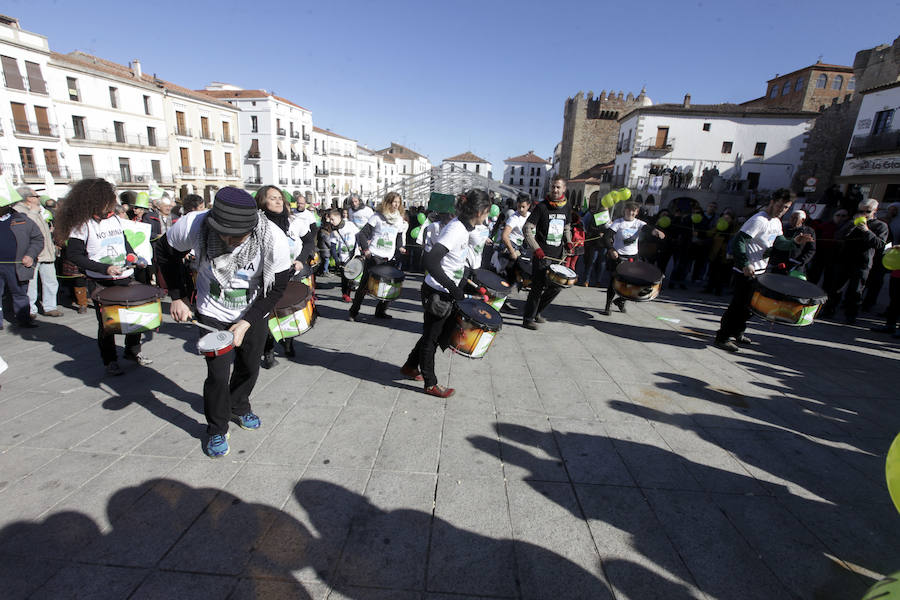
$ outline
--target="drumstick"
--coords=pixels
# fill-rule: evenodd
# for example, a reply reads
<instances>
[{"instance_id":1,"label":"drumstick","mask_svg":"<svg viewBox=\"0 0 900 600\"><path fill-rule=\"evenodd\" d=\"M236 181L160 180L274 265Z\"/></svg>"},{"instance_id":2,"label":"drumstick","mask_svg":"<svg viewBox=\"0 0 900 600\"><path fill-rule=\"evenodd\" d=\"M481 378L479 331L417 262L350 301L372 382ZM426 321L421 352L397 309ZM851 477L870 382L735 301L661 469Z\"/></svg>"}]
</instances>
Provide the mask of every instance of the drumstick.
<instances>
[{"instance_id":1,"label":"drumstick","mask_svg":"<svg viewBox=\"0 0 900 600\"><path fill-rule=\"evenodd\" d=\"M208 330L212 332L216 332L221 331L212 327L204 324L194 319L190 319L192 320L187 321L187 323L193 324L201 328Z\"/></svg>"}]
</instances>

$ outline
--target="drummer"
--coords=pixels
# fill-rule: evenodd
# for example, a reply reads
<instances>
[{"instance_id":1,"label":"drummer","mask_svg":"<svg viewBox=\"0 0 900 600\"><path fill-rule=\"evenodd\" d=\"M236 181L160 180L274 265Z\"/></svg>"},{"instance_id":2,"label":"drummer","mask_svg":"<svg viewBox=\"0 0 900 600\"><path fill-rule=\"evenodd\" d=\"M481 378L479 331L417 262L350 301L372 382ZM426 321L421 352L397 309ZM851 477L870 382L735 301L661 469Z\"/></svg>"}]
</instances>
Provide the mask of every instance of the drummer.
<instances>
[{"instance_id":1,"label":"drummer","mask_svg":"<svg viewBox=\"0 0 900 600\"><path fill-rule=\"evenodd\" d=\"M115 215L116 195L113 186L104 179L85 179L75 183L56 214L54 235L59 243L66 243L66 258L86 272L89 288L98 289L113 286L127 286L133 284L135 269L127 263L126 258L134 252L124 235L124 230L120 218ZM108 375L118 376L124 374L118 363L114 335L104 333L100 304L95 302L98 325L98 343L100 354ZM125 334L125 347L124 358L144 367L151 364L152 360L141 354L141 333Z\"/></svg>"},{"instance_id":2,"label":"drummer","mask_svg":"<svg viewBox=\"0 0 900 600\"><path fill-rule=\"evenodd\" d=\"M367 290L369 273L373 267L394 260L397 254L406 254L403 244L404 234L408 226L401 211L401 195L396 192L387 192L377 210L369 219L356 236L357 244L364 257L364 269L348 317L352 321L356 320ZM375 313L375 318L386 319L392 318L387 312L388 301L378 301Z\"/></svg>"},{"instance_id":3,"label":"drummer","mask_svg":"<svg viewBox=\"0 0 900 600\"><path fill-rule=\"evenodd\" d=\"M531 200L529 195L521 193L517 199L514 213L507 218L500 235L502 250L494 254L493 266L498 273L505 274L508 282L512 283L515 279L514 266L516 262L522 254L524 242L523 228L530 214Z\"/></svg>"},{"instance_id":4,"label":"drummer","mask_svg":"<svg viewBox=\"0 0 900 600\"><path fill-rule=\"evenodd\" d=\"M623 217L614 220L605 231L604 236L608 248L607 257L607 271L611 274L608 288L605 308L600 314L610 315L611 304L615 303L620 312L626 313L626 303L625 298L621 297L616 298L616 292L614 286L614 273L619 264L626 262L635 262L638 258L638 248L639 238L645 230L649 230L652 235L660 239L666 238L664 232L636 218L639 208L635 202L626 202L623 207Z\"/></svg>"},{"instance_id":5,"label":"drummer","mask_svg":"<svg viewBox=\"0 0 900 600\"><path fill-rule=\"evenodd\" d=\"M470 234L478 223L483 223L488 216L491 204L490 196L483 190L470 190L458 198L456 208L457 217L444 227L434 245L424 258L427 274L421 290L424 313L423 332L400 371L404 376L415 381L424 381L424 393L445 399L452 396L456 390L438 384L434 364L434 358L440 336L453 312L453 302L465 299L461 284L470 250Z\"/></svg>"},{"instance_id":6,"label":"drummer","mask_svg":"<svg viewBox=\"0 0 900 600\"><path fill-rule=\"evenodd\" d=\"M734 240L733 246L734 266L734 290L732 299L721 320L720 328L716 334L714 345L719 348L731 352L738 352L738 344L747 345L752 341L744 333L747 322L751 315L750 304L754 289L753 281L756 275L765 273L771 248L789 251L794 247L803 245L813 240L812 236L804 233L797 234L792 240L784 237L781 220L790 208L795 197L794 193L787 189L782 188L775 191L771 197L766 208L754 215L744 223Z\"/></svg>"},{"instance_id":7,"label":"drummer","mask_svg":"<svg viewBox=\"0 0 900 600\"><path fill-rule=\"evenodd\" d=\"M358 254L356 236L360 231L353 222L344 219L340 209L331 209L327 216L331 231L329 239L337 265L343 266ZM345 275L342 268L339 271L341 275L341 283L342 299L348 303L352 301L350 294L352 290L352 283Z\"/></svg>"},{"instance_id":8,"label":"drummer","mask_svg":"<svg viewBox=\"0 0 900 600\"><path fill-rule=\"evenodd\" d=\"M550 283L547 278L547 272L552 261L560 264L565 257L565 244L571 243L570 208L565 194L566 182L558 173L551 178L550 193L545 201L535 205L523 228L523 234L526 244L533 252L531 286L526 303L523 320L523 327L533 330L538 328L537 324L546 322L542 314L563 288Z\"/></svg>"},{"instance_id":9,"label":"drummer","mask_svg":"<svg viewBox=\"0 0 900 600\"><path fill-rule=\"evenodd\" d=\"M234 367L232 372L230 353L206 359L208 374L203 386L204 412L208 423L206 451L210 457L220 457L229 453L228 436L229 421L233 419L244 429L254 430L260 428L260 419L252 410L249 397L257 379L267 332L267 317L285 290L291 274L291 254L288 239L281 230L259 214L256 202L246 191L232 187L226 187L217 191L212 209L207 212L192 212L180 219L157 243L157 255L160 269L169 285L172 318L179 322L190 320L193 314L182 296L183 283L180 261L191 250L198 259L197 300L198 320L219 330L230 330L234 336Z\"/></svg>"},{"instance_id":10,"label":"drummer","mask_svg":"<svg viewBox=\"0 0 900 600\"><path fill-rule=\"evenodd\" d=\"M348 218L357 228L361 229L368 223L369 219L373 216L374 212L372 208L362 203L358 195L354 194L350 196L348 207Z\"/></svg>"}]
</instances>

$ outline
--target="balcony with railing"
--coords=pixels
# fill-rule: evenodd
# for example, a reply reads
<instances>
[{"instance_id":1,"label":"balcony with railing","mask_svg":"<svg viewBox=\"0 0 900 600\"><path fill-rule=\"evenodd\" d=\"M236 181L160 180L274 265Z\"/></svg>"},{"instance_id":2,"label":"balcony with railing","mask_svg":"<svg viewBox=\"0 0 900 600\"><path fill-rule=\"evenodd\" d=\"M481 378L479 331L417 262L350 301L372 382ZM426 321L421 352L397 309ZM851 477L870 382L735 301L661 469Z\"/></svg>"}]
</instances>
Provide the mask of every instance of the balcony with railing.
<instances>
[{"instance_id":1,"label":"balcony with railing","mask_svg":"<svg viewBox=\"0 0 900 600\"><path fill-rule=\"evenodd\" d=\"M215 135L210 132L201 130L200 135L200 139L208 141L215 141Z\"/></svg>"},{"instance_id":2,"label":"balcony with railing","mask_svg":"<svg viewBox=\"0 0 900 600\"><path fill-rule=\"evenodd\" d=\"M55 182L60 182L72 180L73 176L67 167L62 165L52 165L48 167L30 166L22 166L11 164L4 166L3 172L6 172L8 167L14 181L18 178L14 176L18 174L25 182L34 182L43 181L48 174L53 177Z\"/></svg>"},{"instance_id":3,"label":"balcony with railing","mask_svg":"<svg viewBox=\"0 0 900 600\"><path fill-rule=\"evenodd\" d=\"M262 154L258 151L248 151L247 154L247 159L260 159Z\"/></svg>"},{"instance_id":4,"label":"balcony with railing","mask_svg":"<svg viewBox=\"0 0 900 600\"><path fill-rule=\"evenodd\" d=\"M304 154L302 159L304 163L310 163L311 161L307 155L305 154Z\"/></svg>"},{"instance_id":5,"label":"balcony with railing","mask_svg":"<svg viewBox=\"0 0 900 600\"><path fill-rule=\"evenodd\" d=\"M320 168L317 167L315 171L315 175L318 177L325 177L329 176L329 171L328 169Z\"/></svg>"},{"instance_id":6,"label":"balcony with railing","mask_svg":"<svg viewBox=\"0 0 900 600\"><path fill-rule=\"evenodd\" d=\"M291 181L293 185L300 185L302 184L302 180L300 179L294 178L293 177Z\"/></svg>"},{"instance_id":7,"label":"balcony with railing","mask_svg":"<svg viewBox=\"0 0 900 600\"><path fill-rule=\"evenodd\" d=\"M333 168L329 170L330 174L334 176L338 176L343 175L344 171L340 168Z\"/></svg>"},{"instance_id":8,"label":"balcony with railing","mask_svg":"<svg viewBox=\"0 0 900 600\"><path fill-rule=\"evenodd\" d=\"M630 139L618 143L616 149L616 154L629 153L631 149L632 144Z\"/></svg>"},{"instance_id":9,"label":"balcony with railing","mask_svg":"<svg viewBox=\"0 0 900 600\"><path fill-rule=\"evenodd\" d=\"M195 167L185 166L180 166L178 172L181 177L188 177L190 178L197 177L199 173L199 169Z\"/></svg>"},{"instance_id":10,"label":"balcony with railing","mask_svg":"<svg viewBox=\"0 0 900 600\"><path fill-rule=\"evenodd\" d=\"M285 128L277 128L277 135L283 137L285 137L287 132L286 132Z\"/></svg>"},{"instance_id":11,"label":"balcony with railing","mask_svg":"<svg viewBox=\"0 0 900 600\"><path fill-rule=\"evenodd\" d=\"M233 169L225 169L224 173L226 178L233 178L240 177L240 173L239 170Z\"/></svg>"},{"instance_id":12,"label":"balcony with railing","mask_svg":"<svg viewBox=\"0 0 900 600\"><path fill-rule=\"evenodd\" d=\"M219 173L219 169L215 168L204 168L203 170L203 174L208 177L218 177Z\"/></svg>"},{"instance_id":13,"label":"balcony with railing","mask_svg":"<svg viewBox=\"0 0 900 600\"><path fill-rule=\"evenodd\" d=\"M277 159L282 161L287 159L287 155L286 154L279 151L278 153L277 151Z\"/></svg>"},{"instance_id":14,"label":"balcony with railing","mask_svg":"<svg viewBox=\"0 0 900 600\"><path fill-rule=\"evenodd\" d=\"M300 132L295 131L291 131L290 133L290 137L293 139L299 139L300 137Z\"/></svg>"},{"instance_id":15,"label":"balcony with railing","mask_svg":"<svg viewBox=\"0 0 900 600\"><path fill-rule=\"evenodd\" d=\"M193 137L192 129L185 127L176 126L174 131L174 135L181 137Z\"/></svg>"},{"instance_id":16,"label":"balcony with railing","mask_svg":"<svg viewBox=\"0 0 900 600\"><path fill-rule=\"evenodd\" d=\"M13 81L12 79L8 79L5 72L2 73L4 87L11 89L23 91L29 91L33 93L44 95L48 95L46 81L42 78L32 78L20 73L18 81Z\"/></svg>"},{"instance_id":17,"label":"balcony with railing","mask_svg":"<svg viewBox=\"0 0 900 600\"><path fill-rule=\"evenodd\" d=\"M301 156L298 154L292 152L290 160L293 162L298 162L301 160Z\"/></svg>"},{"instance_id":18,"label":"balcony with railing","mask_svg":"<svg viewBox=\"0 0 900 600\"><path fill-rule=\"evenodd\" d=\"M235 144L235 138L231 135L225 135L223 134L221 138L222 142L226 144Z\"/></svg>"},{"instance_id":19,"label":"balcony with railing","mask_svg":"<svg viewBox=\"0 0 900 600\"><path fill-rule=\"evenodd\" d=\"M850 147L850 154L855 156L888 152L897 152L900 148L900 129L871 135L853 136Z\"/></svg>"},{"instance_id":20,"label":"balcony with railing","mask_svg":"<svg viewBox=\"0 0 900 600\"><path fill-rule=\"evenodd\" d=\"M13 120L14 127L13 132L16 137L21 137L25 136L51 138L57 139L60 137L57 126L46 122L37 122Z\"/></svg>"},{"instance_id":21,"label":"balcony with railing","mask_svg":"<svg viewBox=\"0 0 900 600\"><path fill-rule=\"evenodd\" d=\"M310 134L308 133L304 133L303 135L302 133L302 138L305 142L309 142L311 138Z\"/></svg>"},{"instance_id":22,"label":"balcony with railing","mask_svg":"<svg viewBox=\"0 0 900 600\"><path fill-rule=\"evenodd\" d=\"M288 178L279 178L279 180L278 180L280 185L286 185L288 182Z\"/></svg>"},{"instance_id":23,"label":"balcony with railing","mask_svg":"<svg viewBox=\"0 0 900 600\"><path fill-rule=\"evenodd\" d=\"M349 151L344 151L343 156L348 157L353 157L353 153Z\"/></svg>"},{"instance_id":24,"label":"balcony with railing","mask_svg":"<svg viewBox=\"0 0 900 600\"><path fill-rule=\"evenodd\" d=\"M635 154L650 154L657 155L669 153L673 150L674 146L675 138L669 138L661 142L656 139L649 140L644 142L639 145L635 144Z\"/></svg>"},{"instance_id":25,"label":"balcony with railing","mask_svg":"<svg viewBox=\"0 0 900 600\"><path fill-rule=\"evenodd\" d=\"M77 146L87 146L96 145L118 147L130 147L134 149L139 149L153 151L165 151L168 147L167 140L161 139L156 136L151 137L144 134L126 134L122 131L108 130L89 130L78 128L65 128L65 137L70 144Z\"/></svg>"},{"instance_id":26,"label":"balcony with railing","mask_svg":"<svg viewBox=\"0 0 900 600\"><path fill-rule=\"evenodd\" d=\"M247 177L244 181L245 185L261 185L262 181L261 177L251 176L252 177Z\"/></svg>"},{"instance_id":27,"label":"balcony with railing","mask_svg":"<svg viewBox=\"0 0 900 600\"><path fill-rule=\"evenodd\" d=\"M304 179L303 181L303 185L309 186L312 185L312 180L308 179Z\"/></svg>"},{"instance_id":28,"label":"balcony with railing","mask_svg":"<svg viewBox=\"0 0 900 600\"><path fill-rule=\"evenodd\" d=\"M355 176L356 174L355 170L351 169L345 169L344 172L345 175L350 176Z\"/></svg>"},{"instance_id":29,"label":"balcony with railing","mask_svg":"<svg viewBox=\"0 0 900 600\"><path fill-rule=\"evenodd\" d=\"M343 153L339 150L330 150L329 149L328 154L335 156L343 156Z\"/></svg>"}]
</instances>

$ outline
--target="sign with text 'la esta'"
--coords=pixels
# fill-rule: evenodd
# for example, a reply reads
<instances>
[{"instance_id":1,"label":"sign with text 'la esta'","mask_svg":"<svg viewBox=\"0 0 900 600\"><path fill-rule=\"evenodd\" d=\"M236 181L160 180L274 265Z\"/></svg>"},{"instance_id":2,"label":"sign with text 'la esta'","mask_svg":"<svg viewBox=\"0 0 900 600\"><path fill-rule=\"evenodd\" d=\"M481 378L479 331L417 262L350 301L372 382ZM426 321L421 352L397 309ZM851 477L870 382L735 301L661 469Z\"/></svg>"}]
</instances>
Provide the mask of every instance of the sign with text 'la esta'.
<instances>
[{"instance_id":1,"label":"sign with text 'la esta'","mask_svg":"<svg viewBox=\"0 0 900 600\"><path fill-rule=\"evenodd\" d=\"M900 155L892 155L861 159L856 159L845 162L842 172L843 176L854 175L860 175L871 174L876 175L885 174L900 174Z\"/></svg>"}]
</instances>

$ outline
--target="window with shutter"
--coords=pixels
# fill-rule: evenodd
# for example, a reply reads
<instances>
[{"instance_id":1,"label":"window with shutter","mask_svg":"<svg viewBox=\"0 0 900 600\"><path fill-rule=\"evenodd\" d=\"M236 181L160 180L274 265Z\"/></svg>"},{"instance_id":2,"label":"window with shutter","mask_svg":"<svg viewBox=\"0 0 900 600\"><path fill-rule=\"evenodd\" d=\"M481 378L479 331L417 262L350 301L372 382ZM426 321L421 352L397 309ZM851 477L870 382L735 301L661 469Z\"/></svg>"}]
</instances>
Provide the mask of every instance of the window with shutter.
<instances>
[{"instance_id":1,"label":"window with shutter","mask_svg":"<svg viewBox=\"0 0 900 600\"><path fill-rule=\"evenodd\" d=\"M36 118L38 131L39 135L51 137L55 135L49 121L48 110L46 107L36 106L34 107Z\"/></svg>"},{"instance_id":2,"label":"window with shutter","mask_svg":"<svg viewBox=\"0 0 900 600\"><path fill-rule=\"evenodd\" d=\"M25 90L25 86L24 81L19 71L16 59L8 56L0 56L0 62L2 62L2 66L6 87L12 89Z\"/></svg>"},{"instance_id":3,"label":"window with shutter","mask_svg":"<svg viewBox=\"0 0 900 600\"><path fill-rule=\"evenodd\" d=\"M42 75L39 64L27 61L25 61L26 71L28 79L28 86L31 92L43 94L47 94L46 83Z\"/></svg>"},{"instance_id":4,"label":"window with shutter","mask_svg":"<svg viewBox=\"0 0 900 600\"><path fill-rule=\"evenodd\" d=\"M48 171L54 176L59 176L60 174L57 151L53 149L44 149L44 160Z\"/></svg>"},{"instance_id":5,"label":"window with shutter","mask_svg":"<svg viewBox=\"0 0 900 600\"><path fill-rule=\"evenodd\" d=\"M30 129L24 104L12 102L10 103L13 115L13 120L15 131L21 133L30 133Z\"/></svg>"}]
</instances>

